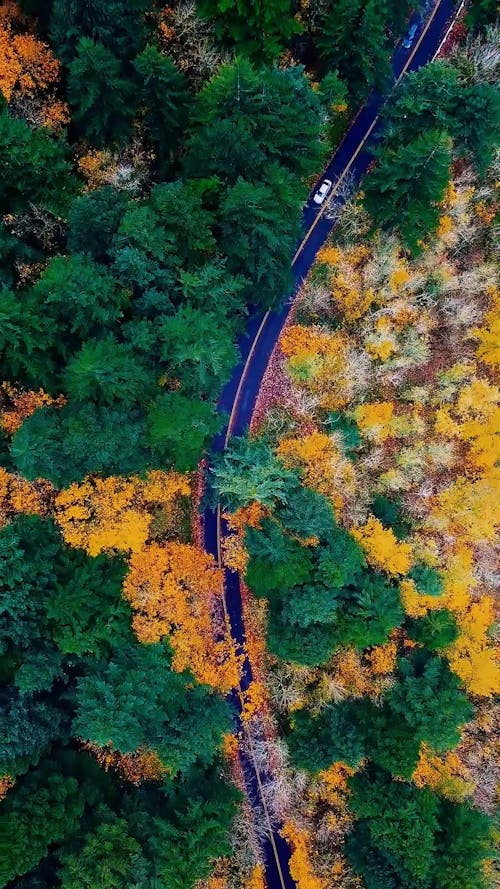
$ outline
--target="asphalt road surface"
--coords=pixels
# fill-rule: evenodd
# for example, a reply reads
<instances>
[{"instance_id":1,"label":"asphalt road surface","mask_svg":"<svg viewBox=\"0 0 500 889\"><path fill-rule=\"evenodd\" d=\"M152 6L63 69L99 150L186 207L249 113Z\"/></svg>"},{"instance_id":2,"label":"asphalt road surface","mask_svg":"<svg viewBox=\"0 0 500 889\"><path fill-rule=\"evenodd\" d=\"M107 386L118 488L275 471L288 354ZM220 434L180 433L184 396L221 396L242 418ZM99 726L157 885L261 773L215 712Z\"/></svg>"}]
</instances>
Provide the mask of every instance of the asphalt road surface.
<instances>
[{"instance_id":1,"label":"asphalt road surface","mask_svg":"<svg viewBox=\"0 0 500 889\"><path fill-rule=\"evenodd\" d=\"M221 396L218 407L229 419L225 429L213 442L212 452L220 452L226 447L231 437L244 435L249 426L259 390L268 362L290 310L293 298L312 266L316 256L335 224L336 216L346 199L346 186L352 191L356 189L373 158L373 151L380 137L379 113L385 100L382 95L373 93L358 114L310 195L303 212L303 236L292 262L294 289L274 311L251 313L239 342L241 358ZM289 870L290 849L279 833L280 825L273 822L265 798L265 785L273 778L256 761L254 753L255 738L241 720L241 694L247 689L252 677L251 665L245 656L240 685L229 697L233 711L234 729L242 740L240 747L240 760L255 821L260 826L268 889L292 889L296 887ZM414 15L408 24L418 23L418 28L411 47L406 50L401 42L396 49L392 63L395 83L407 72L417 70L435 57L450 26L464 5L450 0L437 0L435 5L423 4L426 12ZM227 628L243 653L245 640L239 580L238 574L225 570L225 604ZM219 510L213 511L207 509L204 513L204 546L221 565L220 544L227 531ZM315 205L311 198L325 177L333 181L333 187L322 206Z\"/></svg>"}]
</instances>

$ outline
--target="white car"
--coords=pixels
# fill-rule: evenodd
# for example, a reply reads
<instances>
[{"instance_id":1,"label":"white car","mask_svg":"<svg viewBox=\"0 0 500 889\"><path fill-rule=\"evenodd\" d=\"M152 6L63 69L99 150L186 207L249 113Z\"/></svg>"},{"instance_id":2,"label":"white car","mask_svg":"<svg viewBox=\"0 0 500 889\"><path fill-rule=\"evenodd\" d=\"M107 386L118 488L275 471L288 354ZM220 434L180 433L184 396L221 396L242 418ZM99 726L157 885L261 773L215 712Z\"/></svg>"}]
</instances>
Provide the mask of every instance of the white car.
<instances>
[{"instance_id":1,"label":"white car","mask_svg":"<svg viewBox=\"0 0 500 889\"><path fill-rule=\"evenodd\" d=\"M324 201L331 189L333 184L331 180L325 179L322 183L319 188L314 195L313 200L317 205L321 205Z\"/></svg>"},{"instance_id":2,"label":"white car","mask_svg":"<svg viewBox=\"0 0 500 889\"><path fill-rule=\"evenodd\" d=\"M418 23L411 24L411 26L403 43L403 47L406 49L410 48L415 38L418 27Z\"/></svg>"}]
</instances>

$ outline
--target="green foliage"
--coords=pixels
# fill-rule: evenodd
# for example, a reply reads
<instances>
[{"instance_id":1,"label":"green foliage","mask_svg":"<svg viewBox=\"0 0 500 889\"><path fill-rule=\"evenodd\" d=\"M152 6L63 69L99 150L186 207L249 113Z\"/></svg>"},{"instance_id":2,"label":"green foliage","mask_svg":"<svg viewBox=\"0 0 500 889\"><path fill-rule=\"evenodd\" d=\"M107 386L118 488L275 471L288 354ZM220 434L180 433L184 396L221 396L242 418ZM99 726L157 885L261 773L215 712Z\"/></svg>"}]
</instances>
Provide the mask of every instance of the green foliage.
<instances>
[{"instance_id":1,"label":"green foliage","mask_svg":"<svg viewBox=\"0 0 500 889\"><path fill-rule=\"evenodd\" d=\"M308 626L299 630L296 625L290 624L271 600L268 617L267 636L267 646L270 652L282 660L296 663L306 666L315 666L328 663L338 645L331 624L317 623L312 623Z\"/></svg>"},{"instance_id":2,"label":"green foliage","mask_svg":"<svg viewBox=\"0 0 500 889\"><path fill-rule=\"evenodd\" d=\"M105 46L83 36L76 46L76 55L69 67L67 94L72 111L72 118L80 133L93 144L101 147L111 141L122 143L130 136L132 120L135 112L135 90L133 82L124 76L121 63Z\"/></svg>"},{"instance_id":3,"label":"green foliage","mask_svg":"<svg viewBox=\"0 0 500 889\"><path fill-rule=\"evenodd\" d=\"M0 808L0 829L3 853L0 863L0 884L3 886L16 876L25 873L38 864L47 853L52 844L62 841L77 831L84 810L85 800L82 788L74 777L67 777L59 773L56 765L46 762L43 766L20 780L14 792L10 793Z\"/></svg>"},{"instance_id":4,"label":"green foliage","mask_svg":"<svg viewBox=\"0 0 500 889\"><path fill-rule=\"evenodd\" d=\"M402 511L400 502L386 498L382 495L377 495L370 504L370 510L376 518L380 520L384 526L391 528L398 540L402 540L406 538L411 530L411 525L402 515Z\"/></svg>"},{"instance_id":5,"label":"green foliage","mask_svg":"<svg viewBox=\"0 0 500 889\"><path fill-rule=\"evenodd\" d=\"M412 579L421 595L440 596L443 590L443 579L437 570L423 564L416 564L409 572L408 577Z\"/></svg>"},{"instance_id":6,"label":"green foliage","mask_svg":"<svg viewBox=\"0 0 500 889\"><path fill-rule=\"evenodd\" d=\"M188 176L200 177L214 174L233 186L240 177L249 182L268 181L274 165L279 164L295 177L303 177L312 174L323 154L320 142L322 106L321 97L313 90L301 67L255 69L246 61L241 59L231 64L222 66L217 75L205 84L198 95L193 114L194 125L185 160L185 169ZM243 146L234 159L227 150L240 141ZM230 142L220 140L222 132L230 138L230 128L235 133ZM296 192L300 198L304 192L297 182Z\"/></svg>"},{"instance_id":7,"label":"green foliage","mask_svg":"<svg viewBox=\"0 0 500 889\"><path fill-rule=\"evenodd\" d=\"M156 398L148 413L149 440L154 458L162 465L171 465L183 472L195 469L206 445L220 428L220 421L210 403L187 397L180 392L164 392Z\"/></svg>"},{"instance_id":8,"label":"green foliage","mask_svg":"<svg viewBox=\"0 0 500 889\"><path fill-rule=\"evenodd\" d=\"M453 889L462 885L466 889L486 889L487 881L482 870L482 862L492 854L492 825L487 816L467 805L456 805L435 795L427 788L419 789L415 785L401 781L392 781L387 773L372 769L348 779L351 789L350 806L358 821L346 844L348 859L354 870L362 876L367 889Z\"/></svg>"},{"instance_id":9,"label":"green foliage","mask_svg":"<svg viewBox=\"0 0 500 889\"><path fill-rule=\"evenodd\" d=\"M451 158L449 137L443 132L430 130L395 148L385 147L377 151L378 164L367 178L364 193L364 204L376 227L392 230L397 228L405 245L414 252L418 252L425 238L437 228L440 212L439 205L448 183Z\"/></svg>"},{"instance_id":10,"label":"green foliage","mask_svg":"<svg viewBox=\"0 0 500 889\"><path fill-rule=\"evenodd\" d=\"M361 443L361 437L356 422L350 419L342 411L333 411L328 414L324 422L332 432L340 433L341 439L341 446L344 452L347 456L351 457L353 451L357 449Z\"/></svg>"},{"instance_id":11,"label":"green foliage","mask_svg":"<svg viewBox=\"0 0 500 889\"><path fill-rule=\"evenodd\" d=\"M299 217L300 201L292 184L284 171L276 169L270 184L256 184L240 179L228 190L220 206L220 244L227 258L228 270L235 275L243 268L250 281L244 293L248 300L253 299L261 305L269 307L281 300L292 288L290 260L300 233Z\"/></svg>"},{"instance_id":12,"label":"green foliage","mask_svg":"<svg viewBox=\"0 0 500 889\"><path fill-rule=\"evenodd\" d=\"M470 25L476 30L481 30L487 27L488 24L493 24L498 17L498 5L496 0L471 0L470 6L468 7L467 20Z\"/></svg>"},{"instance_id":13,"label":"green foliage","mask_svg":"<svg viewBox=\"0 0 500 889\"><path fill-rule=\"evenodd\" d=\"M326 5L324 18L321 22L317 43L323 64L328 69L333 70L337 69L343 81L348 84L355 100L361 99L373 88L382 89L388 85L391 77L390 61L392 49L387 27L394 27L398 32L402 28L410 7L408 0L402 3L382 3L370 0L331 0Z\"/></svg>"},{"instance_id":14,"label":"green foliage","mask_svg":"<svg viewBox=\"0 0 500 889\"><path fill-rule=\"evenodd\" d=\"M293 714L291 733L286 737L293 764L298 768L317 773L330 767L333 762L341 761L356 769L366 754L366 745L359 713L359 701L347 700L339 703L326 705L317 716L312 716L307 710L300 710Z\"/></svg>"},{"instance_id":15,"label":"green foliage","mask_svg":"<svg viewBox=\"0 0 500 889\"><path fill-rule=\"evenodd\" d=\"M11 447L12 458L19 472L31 480L40 477L49 478L57 487L64 487L93 473L100 473L104 475L129 475L141 472L147 466L160 468L155 462L147 446L147 432L146 417L141 409L122 405L110 406L88 404L75 406L68 404L61 408L43 408L36 411L27 419L13 437Z\"/></svg>"},{"instance_id":16,"label":"green foliage","mask_svg":"<svg viewBox=\"0 0 500 889\"><path fill-rule=\"evenodd\" d=\"M0 209L4 213L13 213L24 210L30 202L36 205L56 213L65 211L76 191L76 180L72 175L67 144L61 139L53 138L44 128L32 129L22 120L15 119L4 109L0 109Z\"/></svg>"},{"instance_id":17,"label":"green foliage","mask_svg":"<svg viewBox=\"0 0 500 889\"><path fill-rule=\"evenodd\" d=\"M397 586L387 583L385 578L372 572L365 572L358 582L359 586L342 589L343 599L337 620L336 632L340 643L346 645L352 645L360 649L385 643L392 628L402 625L404 614Z\"/></svg>"},{"instance_id":18,"label":"green foliage","mask_svg":"<svg viewBox=\"0 0 500 889\"><path fill-rule=\"evenodd\" d=\"M230 44L234 44L238 52L257 60L270 62L279 55L289 40L299 29L293 15L293 5L291 0L199 0L197 6L201 15L210 20L214 20L216 35Z\"/></svg>"},{"instance_id":19,"label":"green foliage","mask_svg":"<svg viewBox=\"0 0 500 889\"><path fill-rule=\"evenodd\" d=\"M435 850L435 837L438 827L438 798L427 788L421 789L402 781L394 782L386 772L371 771L356 775L348 781L351 789L350 807L354 814L366 827L370 842L391 865L402 880L403 885L411 878L416 886L427 886ZM350 858L353 851L353 845L349 843L348 852ZM356 856L351 862L356 868Z\"/></svg>"},{"instance_id":20,"label":"green foliage","mask_svg":"<svg viewBox=\"0 0 500 889\"><path fill-rule=\"evenodd\" d=\"M134 866L142 851L141 846L134 837L130 835L129 827L126 821L118 818L110 812L108 819L99 824L95 830L86 834L82 845L78 852L66 850L60 857L61 867L58 874L61 880L61 889L123 889L127 889L133 877Z\"/></svg>"},{"instance_id":21,"label":"green foliage","mask_svg":"<svg viewBox=\"0 0 500 889\"><path fill-rule=\"evenodd\" d=\"M395 100L388 105L384 115L390 143L395 146L410 142L418 134L424 134L431 129L446 132L452 137L454 153L460 156L471 154L479 171L484 172L492 161L500 127L500 98L495 87L487 83L468 84L457 68L446 61L436 61L408 75L397 88Z\"/></svg>"},{"instance_id":22,"label":"green foliage","mask_svg":"<svg viewBox=\"0 0 500 889\"><path fill-rule=\"evenodd\" d=\"M450 645L457 639L459 632L455 619L452 613L445 609L428 612L424 617L416 619L412 618L407 620L406 628L409 637L424 647L431 650L438 650Z\"/></svg>"},{"instance_id":23,"label":"green foliage","mask_svg":"<svg viewBox=\"0 0 500 889\"><path fill-rule=\"evenodd\" d=\"M147 46L136 58L133 64L140 83L141 105L144 109L142 116L142 121L147 131L149 140L155 152L158 171L163 176L173 161L179 145L182 132L187 122L190 100L186 78L175 66L171 59L163 55L153 46Z\"/></svg>"},{"instance_id":24,"label":"green foliage","mask_svg":"<svg viewBox=\"0 0 500 889\"><path fill-rule=\"evenodd\" d=\"M315 537L326 539L339 531L336 524L332 505L325 497L309 488L296 484L291 490L286 502L279 503L275 513L281 523L288 531L304 538Z\"/></svg>"},{"instance_id":25,"label":"green foliage","mask_svg":"<svg viewBox=\"0 0 500 889\"><path fill-rule=\"evenodd\" d=\"M129 201L127 194L109 185L80 196L72 203L68 217L68 250L73 253L88 253L94 260L104 261L120 222L127 208Z\"/></svg>"},{"instance_id":26,"label":"green foliage","mask_svg":"<svg viewBox=\"0 0 500 889\"><path fill-rule=\"evenodd\" d=\"M183 393L191 396L199 394L205 397L213 398L230 376L231 371L237 362L238 354L232 338L232 332L228 323L225 324L218 314L184 306L173 315L162 322L159 334L162 346L161 355L168 377L180 382Z\"/></svg>"},{"instance_id":27,"label":"green foliage","mask_svg":"<svg viewBox=\"0 0 500 889\"><path fill-rule=\"evenodd\" d=\"M86 342L79 351L69 360L64 373L64 387L71 400L83 402L90 401L99 404L111 404L122 401L142 402L155 384L146 368L138 361L137 356L130 345L118 342L113 336L100 339L93 339Z\"/></svg>"},{"instance_id":28,"label":"green foliage","mask_svg":"<svg viewBox=\"0 0 500 889\"><path fill-rule=\"evenodd\" d=\"M56 54L64 64L68 65L74 57L78 41L84 36L102 44L120 59L130 59L141 49L146 37L146 23L145 14L151 10L151 0L88 0L84 3L79 0L54 0L50 22L50 35Z\"/></svg>"},{"instance_id":29,"label":"green foliage","mask_svg":"<svg viewBox=\"0 0 500 889\"><path fill-rule=\"evenodd\" d=\"M274 591L278 594L293 587L294 585L306 582L311 578L312 563L310 551L296 540L285 534L278 523L272 519L268 518L262 520L260 529L247 528L245 536L245 545L250 557L245 579L256 596L268 596Z\"/></svg>"},{"instance_id":30,"label":"green foliage","mask_svg":"<svg viewBox=\"0 0 500 889\"><path fill-rule=\"evenodd\" d=\"M212 471L212 485L214 493L229 511L233 511L254 501L270 507L277 501L286 502L290 485L296 483L296 475L285 468L273 453L270 447L261 440L243 437L233 439L223 454L214 460Z\"/></svg>"},{"instance_id":31,"label":"green foliage","mask_svg":"<svg viewBox=\"0 0 500 889\"><path fill-rule=\"evenodd\" d=\"M390 690L386 698L392 712L394 721L405 720L419 740L424 741L435 751L443 752L455 746L460 738L460 728L473 717L474 710L463 691L460 680L450 669L446 661L436 655L423 651L418 651L410 658L401 659L398 663L398 681Z\"/></svg>"},{"instance_id":32,"label":"green foliage","mask_svg":"<svg viewBox=\"0 0 500 889\"><path fill-rule=\"evenodd\" d=\"M133 752L140 747L156 751L173 776L180 772L185 774L196 762L208 765L214 760L224 731L230 730L227 706L223 699L194 682L190 674L173 672L170 667L171 657L169 650L162 643L121 647L102 668L78 681L76 696L76 716L73 723L74 734L101 746L111 743L113 747L123 753ZM149 682L142 681L147 674Z\"/></svg>"}]
</instances>

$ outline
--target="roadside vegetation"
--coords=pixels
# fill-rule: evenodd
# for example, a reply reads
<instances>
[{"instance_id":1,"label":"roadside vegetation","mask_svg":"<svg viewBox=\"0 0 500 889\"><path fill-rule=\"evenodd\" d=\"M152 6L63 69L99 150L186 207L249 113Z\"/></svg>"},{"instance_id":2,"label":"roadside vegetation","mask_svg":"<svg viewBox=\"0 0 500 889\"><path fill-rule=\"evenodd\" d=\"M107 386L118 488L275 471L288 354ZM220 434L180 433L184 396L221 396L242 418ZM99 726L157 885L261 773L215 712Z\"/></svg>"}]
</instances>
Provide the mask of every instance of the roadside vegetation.
<instances>
[{"instance_id":1,"label":"roadside vegetation","mask_svg":"<svg viewBox=\"0 0 500 889\"><path fill-rule=\"evenodd\" d=\"M290 259L300 232L301 209L311 183L369 89L388 86L392 48L405 29L410 4L389 2L181 2L166 6L147 0L5 0L0 9L0 580L0 886L22 889L265 889L258 832L251 821L226 694L237 685L240 666L224 622L222 572L201 546L199 463L222 423L214 405L239 356L235 345L250 306L273 307L291 288ZM452 863L463 889L478 889L483 859L489 860L493 770L488 755L493 717L488 703L498 681L490 641L494 462L492 456L496 320L493 261L493 142L484 121L498 114L493 88L491 4L483 0L470 11L481 35L449 65L407 82L386 122L388 139L360 202L351 205L304 288L293 323L282 337L282 395L257 422L258 438L241 442L214 470L214 485L232 516L226 561L245 573L256 600L245 599L248 644L255 656L255 681L244 698L243 717L254 757L277 776L266 803L292 848L291 870L301 889L356 885L355 871L371 886L401 885L453 889ZM413 831L426 840L415 853L403 840Z\"/></svg>"},{"instance_id":2,"label":"roadside vegetation","mask_svg":"<svg viewBox=\"0 0 500 889\"><path fill-rule=\"evenodd\" d=\"M498 803L498 714L494 703L500 687L495 631L495 571L498 530L499 311L496 257L498 108L489 61L497 38L492 30L403 81L385 118L389 138L363 185L363 193L348 204L301 291L266 374L249 437L236 442L215 468L214 484L226 506L233 535L226 544L227 563L240 571L251 594L247 609L265 716L282 740L275 790L295 856L298 887L484 889L495 883L493 814ZM400 186L413 191L406 214L401 190L394 188L395 157L407 149L409 139L420 140L432 165L441 149L439 188L432 194L417 186L408 173L399 175ZM478 97L492 105L487 119L474 111ZM460 96L460 112L446 110Z\"/></svg>"}]
</instances>

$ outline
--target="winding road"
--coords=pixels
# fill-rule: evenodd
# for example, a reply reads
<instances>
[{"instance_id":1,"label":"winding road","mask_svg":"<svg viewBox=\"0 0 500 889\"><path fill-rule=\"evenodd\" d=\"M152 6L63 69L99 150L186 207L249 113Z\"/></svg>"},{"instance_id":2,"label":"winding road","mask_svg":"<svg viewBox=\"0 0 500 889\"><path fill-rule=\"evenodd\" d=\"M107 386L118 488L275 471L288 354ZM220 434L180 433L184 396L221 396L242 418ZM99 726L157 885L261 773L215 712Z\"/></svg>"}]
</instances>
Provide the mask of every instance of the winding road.
<instances>
[{"instance_id":1,"label":"winding road","mask_svg":"<svg viewBox=\"0 0 500 889\"><path fill-rule=\"evenodd\" d=\"M358 186L373 157L373 150L380 138L380 111L387 98L374 92L360 110L319 180L326 178L333 180L334 186L321 208L314 204L312 198L316 185L304 208L302 221L304 234L292 261L294 285L293 294L275 310L251 315L239 343L241 358L222 394L218 406L219 410L229 416L227 426L213 442L212 451L219 452L226 448L231 437L243 435L249 426L259 390L269 359L290 311L293 300L310 269L319 250L334 226L339 211L346 199L346 183L351 192ZM240 746L240 759L248 797L252 806L255 820L260 824L268 889L296 889L289 867L290 849L279 833L280 826L273 823L266 801L265 786L272 778L257 762L254 747L255 740L240 717L242 706L242 695L247 689L252 677L251 665L245 652L245 638L239 576L225 568L225 585L224 606L227 628L244 658L240 686L231 693L230 700L233 706L235 730L242 739ZM410 22L419 24L412 48L406 49L399 43L392 61L395 84L399 82L406 72L416 70L435 58L464 5L447 0L437 0L424 21L415 13ZM204 511L204 541L206 550L212 554L221 567L221 542L227 531L220 508Z\"/></svg>"}]
</instances>

